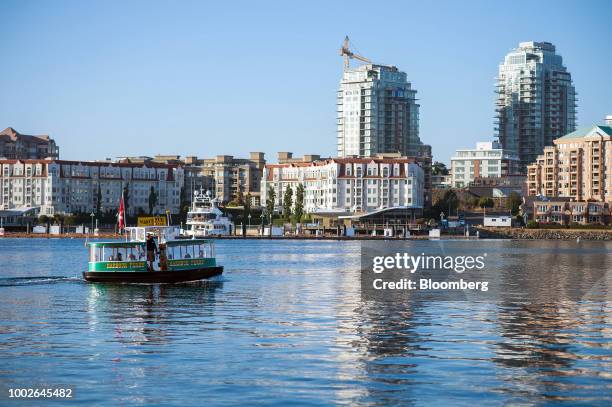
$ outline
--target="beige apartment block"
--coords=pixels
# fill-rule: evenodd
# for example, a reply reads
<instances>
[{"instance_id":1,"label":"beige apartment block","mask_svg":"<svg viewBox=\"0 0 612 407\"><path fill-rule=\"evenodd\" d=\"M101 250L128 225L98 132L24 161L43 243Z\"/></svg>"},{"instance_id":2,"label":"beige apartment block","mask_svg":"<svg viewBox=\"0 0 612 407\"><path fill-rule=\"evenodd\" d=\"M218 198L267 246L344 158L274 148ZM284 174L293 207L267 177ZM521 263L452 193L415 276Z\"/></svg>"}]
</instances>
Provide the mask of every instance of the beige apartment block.
<instances>
[{"instance_id":1,"label":"beige apartment block","mask_svg":"<svg viewBox=\"0 0 612 407\"><path fill-rule=\"evenodd\" d=\"M552 146L545 147L543 153L538 156L536 162L528 166L528 175L527 180L528 196L564 197L576 201L612 202L612 125L608 123L604 125L596 125L575 131L555 140Z\"/></svg>"},{"instance_id":2,"label":"beige apartment block","mask_svg":"<svg viewBox=\"0 0 612 407\"><path fill-rule=\"evenodd\" d=\"M184 161L186 177L185 184L186 192L193 196L194 191L203 190L210 191L218 200L225 204L235 199L241 194L245 199L247 195L251 197L251 204L258 207L261 203L260 197L261 193L260 187L266 160L263 152L251 152L248 158L239 158L229 155L218 155L214 158L202 159L192 156L186 157Z\"/></svg>"}]
</instances>

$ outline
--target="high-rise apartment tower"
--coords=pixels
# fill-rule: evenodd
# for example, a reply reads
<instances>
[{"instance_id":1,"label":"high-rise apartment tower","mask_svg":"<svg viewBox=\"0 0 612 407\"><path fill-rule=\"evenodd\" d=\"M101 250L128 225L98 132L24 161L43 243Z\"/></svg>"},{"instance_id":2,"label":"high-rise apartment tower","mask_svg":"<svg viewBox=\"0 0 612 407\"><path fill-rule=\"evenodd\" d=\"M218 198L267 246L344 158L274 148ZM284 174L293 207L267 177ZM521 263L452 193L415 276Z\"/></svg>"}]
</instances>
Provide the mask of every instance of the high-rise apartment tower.
<instances>
[{"instance_id":1,"label":"high-rise apartment tower","mask_svg":"<svg viewBox=\"0 0 612 407\"><path fill-rule=\"evenodd\" d=\"M422 144L419 137L419 106L416 101L416 92L408 81L405 73L392 66L368 64L352 68L345 68L338 92L337 105L338 109L338 157L362 157L376 156L381 153L398 153L403 156L417 156Z\"/></svg>"},{"instance_id":2,"label":"high-rise apartment tower","mask_svg":"<svg viewBox=\"0 0 612 407\"><path fill-rule=\"evenodd\" d=\"M521 171L525 171L527 165L535 161L542 152L545 146L551 146L554 140L576 129L576 93L572 82L571 75L563 64L561 55L556 54L554 45L547 42L521 42L519 47L508 53L499 68L499 74L497 79L496 122L497 135L502 146L505 150L515 151L519 155Z\"/></svg>"}]
</instances>

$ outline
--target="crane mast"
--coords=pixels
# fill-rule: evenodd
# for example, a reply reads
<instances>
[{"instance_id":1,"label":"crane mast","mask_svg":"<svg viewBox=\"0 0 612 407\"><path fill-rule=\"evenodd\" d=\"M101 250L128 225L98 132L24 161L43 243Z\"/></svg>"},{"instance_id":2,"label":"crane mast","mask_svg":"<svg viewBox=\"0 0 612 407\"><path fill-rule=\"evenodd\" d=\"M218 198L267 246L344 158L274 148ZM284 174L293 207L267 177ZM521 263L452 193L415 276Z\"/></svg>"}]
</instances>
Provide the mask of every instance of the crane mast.
<instances>
[{"instance_id":1,"label":"crane mast","mask_svg":"<svg viewBox=\"0 0 612 407\"><path fill-rule=\"evenodd\" d=\"M352 52L349 47L349 38L347 35L344 40L343 44L340 50L340 54L344 60L344 70L348 70L350 67L350 59L356 59L363 62L368 63L372 63L372 61L367 58Z\"/></svg>"}]
</instances>

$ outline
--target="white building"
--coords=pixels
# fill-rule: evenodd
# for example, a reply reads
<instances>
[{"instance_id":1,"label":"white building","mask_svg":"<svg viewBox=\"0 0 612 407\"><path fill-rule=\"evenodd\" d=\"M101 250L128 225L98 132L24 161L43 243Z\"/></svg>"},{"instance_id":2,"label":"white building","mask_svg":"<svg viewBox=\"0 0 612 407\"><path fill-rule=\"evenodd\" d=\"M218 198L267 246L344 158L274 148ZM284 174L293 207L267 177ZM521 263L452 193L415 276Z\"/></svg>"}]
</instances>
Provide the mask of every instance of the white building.
<instances>
[{"instance_id":1,"label":"white building","mask_svg":"<svg viewBox=\"0 0 612 407\"><path fill-rule=\"evenodd\" d=\"M496 126L499 140L504 148L515 152L519 155L521 171L525 171L526 166L536 161L537 156L542 153L545 146L552 145L553 140L576 130L576 94L571 75L563 64L562 57L556 53L555 46L547 42L521 42L519 47L508 53L500 66L497 81L497 89L498 97L496 102L497 122Z\"/></svg>"},{"instance_id":2,"label":"white building","mask_svg":"<svg viewBox=\"0 0 612 407\"><path fill-rule=\"evenodd\" d=\"M267 200L268 188L272 187L276 193L275 206L280 209L285 191L289 185L294 193L293 203L295 201L295 192L300 183L304 188L304 212L309 213L335 213L342 214L374 211L379 209L395 207L422 208L424 199L424 174L422 168L412 158L336 158L327 160L305 163L268 164L264 169L262 188L262 206Z\"/></svg>"},{"instance_id":3,"label":"white building","mask_svg":"<svg viewBox=\"0 0 612 407\"><path fill-rule=\"evenodd\" d=\"M484 216L483 223L484 227L512 227L512 216L507 214L488 214Z\"/></svg>"},{"instance_id":4,"label":"white building","mask_svg":"<svg viewBox=\"0 0 612 407\"><path fill-rule=\"evenodd\" d=\"M41 215L88 213L95 211L98 206L102 212L118 209L121 193L126 185L129 191L126 201L128 214L149 213L149 196L152 186L157 194L157 202L154 208L154 213L164 213L169 209L174 215L180 211L180 195L184 180L183 168L176 165L153 163L129 163L50 160L0 160L0 210L27 210L35 207Z\"/></svg>"},{"instance_id":5,"label":"white building","mask_svg":"<svg viewBox=\"0 0 612 407\"><path fill-rule=\"evenodd\" d=\"M399 71L396 67L369 64L344 70L338 93L337 103L338 119L337 125L338 157L356 156L361 157L375 156L380 153L398 153L403 156L418 156L421 143L419 136L419 106L416 102L416 92L407 80L406 73Z\"/></svg>"},{"instance_id":6,"label":"white building","mask_svg":"<svg viewBox=\"0 0 612 407\"><path fill-rule=\"evenodd\" d=\"M451 187L460 188L466 187L478 177L485 177L494 178L517 174L519 170L519 158L515 153L502 149L500 143L494 141L492 142L478 142L475 149L466 149L456 150L455 154L451 159Z\"/></svg>"}]
</instances>

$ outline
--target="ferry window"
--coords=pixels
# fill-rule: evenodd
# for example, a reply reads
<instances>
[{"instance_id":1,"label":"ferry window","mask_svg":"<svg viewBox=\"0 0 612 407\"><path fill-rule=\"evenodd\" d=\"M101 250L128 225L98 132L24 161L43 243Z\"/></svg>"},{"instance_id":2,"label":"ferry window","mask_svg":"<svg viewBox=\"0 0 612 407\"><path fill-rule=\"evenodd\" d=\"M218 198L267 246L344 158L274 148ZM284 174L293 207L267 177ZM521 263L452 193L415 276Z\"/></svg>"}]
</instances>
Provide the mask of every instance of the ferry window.
<instances>
[{"instance_id":1,"label":"ferry window","mask_svg":"<svg viewBox=\"0 0 612 407\"><path fill-rule=\"evenodd\" d=\"M101 261L102 257L102 249L103 248L99 247L92 246L90 249L90 262L97 262Z\"/></svg>"},{"instance_id":2,"label":"ferry window","mask_svg":"<svg viewBox=\"0 0 612 407\"><path fill-rule=\"evenodd\" d=\"M187 259L195 257L194 254L194 246L192 245L185 247L185 254L184 258Z\"/></svg>"}]
</instances>

